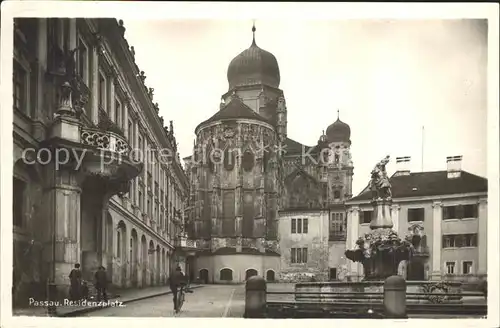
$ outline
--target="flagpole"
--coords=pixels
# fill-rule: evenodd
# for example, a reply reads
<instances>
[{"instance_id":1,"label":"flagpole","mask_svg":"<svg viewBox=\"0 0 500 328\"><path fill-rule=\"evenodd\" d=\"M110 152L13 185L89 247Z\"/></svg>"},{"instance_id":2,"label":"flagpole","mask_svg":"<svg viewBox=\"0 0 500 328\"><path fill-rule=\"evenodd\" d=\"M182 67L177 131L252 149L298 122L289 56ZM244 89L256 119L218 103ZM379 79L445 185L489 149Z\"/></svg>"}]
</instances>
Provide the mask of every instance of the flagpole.
<instances>
[{"instance_id":1,"label":"flagpole","mask_svg":"<svg viewBox=\"0 0 500 328\"><path fill-rule=\"evenodd\" d=\"M424 168L424 126L422 126L422 133L421 140L422 142L421 147L421 172L423 172Z\"/></svg>"}]
</instances>

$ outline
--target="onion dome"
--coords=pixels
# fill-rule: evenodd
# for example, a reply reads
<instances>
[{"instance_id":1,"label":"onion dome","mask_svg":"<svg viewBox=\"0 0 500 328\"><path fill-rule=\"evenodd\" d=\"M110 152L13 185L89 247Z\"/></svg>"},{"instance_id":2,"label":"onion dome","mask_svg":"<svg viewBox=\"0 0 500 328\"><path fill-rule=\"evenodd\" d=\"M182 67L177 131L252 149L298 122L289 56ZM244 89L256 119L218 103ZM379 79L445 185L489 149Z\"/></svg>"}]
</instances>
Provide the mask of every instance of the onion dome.
<instances>
[{"instance_id":1,"label":"onion dome","mask_svg":"<svg viewBox=\"0 0 500 328\"><path fill-rule=\"evenodd\" d=\"M351 132L349 125L341 121L340 122L339 116L336 121L328 127L326 131L326 135L328 142L350 142L350 138Z\"/></svg>"},{"instance_id":2,"label":"onion dome","mask_svg":"<svg viewBox=\"0 0 500 328\"><path fill-rule=\"evenodd\" d=\"M253 26L252 31L254 34L252 43L250 47L242 52L231 61L228 68L227 75L229 86L229 91L237 87L259 84L263 84L271 87L278 88L280 81L280 72L276 57L271 53L258 47L255 41L255 26Z\"/></svg>"}]
</instances>

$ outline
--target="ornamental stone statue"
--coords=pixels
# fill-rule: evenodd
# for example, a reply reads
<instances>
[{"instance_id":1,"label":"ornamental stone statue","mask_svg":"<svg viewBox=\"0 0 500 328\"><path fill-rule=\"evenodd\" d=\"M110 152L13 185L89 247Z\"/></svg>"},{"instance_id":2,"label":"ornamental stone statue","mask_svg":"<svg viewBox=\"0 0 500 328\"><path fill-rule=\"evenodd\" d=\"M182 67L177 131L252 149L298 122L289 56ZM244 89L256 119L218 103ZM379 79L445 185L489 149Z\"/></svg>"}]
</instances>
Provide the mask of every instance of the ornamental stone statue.
<instances>
[{"instance_id":1,"label":"ornamental stone statue","mask_svg":"<svg viewBox=\"0 0 500 328\"><path fill-rule=\"evenodd\" d=\"M391 185L389 179L387 175L386 166L389 161L390 156L387 156L377 164L371 172L370 189L372 192L372 196L373 200L381 199L385 199L389 200L392 198Z\"/></svg>"}]
</instances>

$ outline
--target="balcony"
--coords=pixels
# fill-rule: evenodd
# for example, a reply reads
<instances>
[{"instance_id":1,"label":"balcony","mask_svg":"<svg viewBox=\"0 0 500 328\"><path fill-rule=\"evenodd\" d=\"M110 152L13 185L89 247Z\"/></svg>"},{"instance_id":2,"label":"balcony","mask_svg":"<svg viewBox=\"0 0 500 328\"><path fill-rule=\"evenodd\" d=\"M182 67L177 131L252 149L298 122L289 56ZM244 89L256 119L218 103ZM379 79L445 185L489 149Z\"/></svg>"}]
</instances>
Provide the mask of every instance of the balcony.
<instances>
[{"instance_id":1,"label":"balcony","mask_svg":"<svg viewBox=\"0 0 500 328\"><path fill-rule=\"evenodd\" d=\"M97 129L90 128L81 127L80 132L81 144L92 147L96 149L104 151L108 151L112 153L116 153L123 156L128 156L130 151L130 147L125 138L121 136L116 133L109 131L104 131Z\"/></svg>"},{"instance_id":2,"label":"balcony","mask_svg":"<svg viewBox=\"0 0 500 328\"><path fill-rule=\"evenodd\" d=\"M200 241L188 238L186 235L178 235L174 240L174 245L177 252L180 252L185 254L188 256L192 256L196 255L196 252L202 250L202 246Z\"/></svg>"}]
</instances>

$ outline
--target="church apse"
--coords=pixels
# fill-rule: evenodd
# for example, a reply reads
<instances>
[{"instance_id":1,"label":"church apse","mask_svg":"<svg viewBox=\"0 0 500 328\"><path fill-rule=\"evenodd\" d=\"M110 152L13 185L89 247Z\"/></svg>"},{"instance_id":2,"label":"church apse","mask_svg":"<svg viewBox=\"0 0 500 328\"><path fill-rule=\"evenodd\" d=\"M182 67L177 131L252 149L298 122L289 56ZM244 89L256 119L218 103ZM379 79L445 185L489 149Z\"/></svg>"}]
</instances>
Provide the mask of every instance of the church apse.
<instances>
[{"instance_id":1,"label":"church apse","mask_svg":"<svg viewBox=\"0 0 500 328\"><path fill-rule=\"evenodd\" d=\"M197 132L197 138L191 166L193 189L191 202L195 205L194 218L194 238L209 240L211 253L229 248L235 253L240 253L248 249L253 249L261 253L268 251L278 252L277 242L271 242L277 238L277 203L276 199L279 183L276 182L278 166L278 154L272 151L276 142L276 135L272 126L261 122L252 122L248 120L231 120L233 121L214 122L201 127Z\"/></svg>"}]
</instances>

